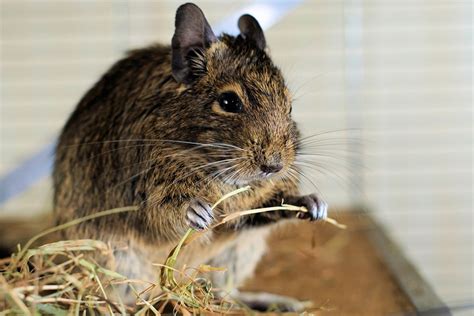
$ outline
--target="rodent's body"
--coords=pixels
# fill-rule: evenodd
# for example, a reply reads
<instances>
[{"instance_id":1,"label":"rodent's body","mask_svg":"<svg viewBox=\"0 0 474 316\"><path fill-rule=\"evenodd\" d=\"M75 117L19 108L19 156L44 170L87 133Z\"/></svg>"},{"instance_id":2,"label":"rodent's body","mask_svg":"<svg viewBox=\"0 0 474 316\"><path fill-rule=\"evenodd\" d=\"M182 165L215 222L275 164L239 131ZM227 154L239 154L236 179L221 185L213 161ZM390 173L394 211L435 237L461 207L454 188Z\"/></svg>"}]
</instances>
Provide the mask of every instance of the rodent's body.
<instances>
[{"instance_id":1,"label":"rodent's body","mask_svg":"<svg viewBox=\"0 0 474 316\"><path fill-rule=\"evenodd\" d=\"M187 176L198 165L206 162L192 152L195 147L159 141L161 139L180 140L188 142L196 142L191 132L196 120L201 119L205 129L208 118L196 118L196 113L176 110L176 100L187 90L172 78L170 63L171 48L164 46L156 46L133 52L125 59L117 63L87 94L67 123L58 145L55 175L55 206L57 218L60 223L101 211L126 206L140 205L140 210L107 217L83 224L67 231L68 237L100 239L133 253L120 255L124 262L118 268L134 277L150 276L150 262L163 263L170 250L189 228L184 221L186 203L191 197L198 196L212 203L238 187L218 180L207 182L208 170L199 170ZM296 188L277 180L253 183L251 191L224 201L218 209L223 214L264 206L283 190L293 194L297 193ZM214 232L210 242L202 241L188 246L179 257L189 266L197 266L210 260L236 243L240 234L248 234L243 227L243 232L232 229ZM251 254L260 257L270 225L252 232L254 247L245 255L246 261ZM135 263L136 259L149 260L149 263ZM150 99L156 104L150 109ZM192 126L187 126L187 122L194 122Z\"/></svg>"},{"instance_id":2,"label":"rodent's body","mask_svg":"<svg viewBox=\"0 0 474 316\"><path fill-rule=\"evenodd\" d=\"M157 268L151 266L150 262L163 263L170 250L190 227L205 228L203 222L190 223L189 214L204 218L193 205L197 199L212 204L225 194L249 183L252 190L225 201L214 210L209 219L242 210L279 205L283 199L307 206L314 220L321 210L316 198L298 197L298 176L289 173L297 151L299 134L289 114L291 100L280 73L263 50L261 34L254 34L256 21L246 18L241 29L245 36L235 38L225 35L218 39L206 33L204 37L211 40L196 52L181 54L190 32L181 32L180 20L191 15L193 23L207 23L194 6L187 4L177 15L177 32L172 47L157 45L134 51L113 66L83 98L65 126L57 147L54 175L56 219L60 223L108 209L126 206L140 206L138 211L126 212L86 222L65 231L68 238L93 238L108 242L116 249L117 269L133 278L156 278ZM232 267L237 287L251 273L265 249L265 238L272 225L290 216L284 211L243 217L206 233L205 237L185 248L179 258L190 267L212 261ZM241 113L226 112L216 102L222 95L231 91L239 97L244 107ZM239 168L228 167L234 161L241 162ZM179 58L190 58L184 64ZM219 276L215 281L225 285Z\"/></svg>"}]
</instances>

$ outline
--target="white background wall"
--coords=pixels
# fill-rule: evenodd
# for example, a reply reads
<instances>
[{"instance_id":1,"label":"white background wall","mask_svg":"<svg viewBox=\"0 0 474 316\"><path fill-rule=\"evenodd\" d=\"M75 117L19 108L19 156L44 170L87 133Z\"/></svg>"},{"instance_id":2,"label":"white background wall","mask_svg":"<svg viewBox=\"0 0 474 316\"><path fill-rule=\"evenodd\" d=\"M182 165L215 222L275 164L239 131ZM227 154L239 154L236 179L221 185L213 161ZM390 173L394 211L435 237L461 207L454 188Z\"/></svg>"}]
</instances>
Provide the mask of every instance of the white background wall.
<instances>
[{"instance_id":1,"label":"white background wall","mask_svg":"<svg viewBox=\"0 0 474 316\"><path fill-rule=\"evenodd\" d=\"M294 116L306 134L343 129L341 132L321 136L331 153L340 159L326 159L326 167L340 177L312 173L312 178L331 205L350 206L363 201L376 214L447 303L473 299L472 151L473 146L472 113L472 2L451 0L402 1L390 0L319 1L307 0L266 33L272 56L284 71L297 98L294 108ZM26 1L2 0L1 5L1 40L0 175L5 174L27 157L52 140L83 93L125 50L153 42L168 43L172 35L174 12L180 1ZM49 179L45 179L24 194L0 206L0 217L27 217L34 213L51 210L51 191ZM212 24L252 1L197 1ZM365 167L357 167L360 161Z\"/></svg>"}]
</instances>

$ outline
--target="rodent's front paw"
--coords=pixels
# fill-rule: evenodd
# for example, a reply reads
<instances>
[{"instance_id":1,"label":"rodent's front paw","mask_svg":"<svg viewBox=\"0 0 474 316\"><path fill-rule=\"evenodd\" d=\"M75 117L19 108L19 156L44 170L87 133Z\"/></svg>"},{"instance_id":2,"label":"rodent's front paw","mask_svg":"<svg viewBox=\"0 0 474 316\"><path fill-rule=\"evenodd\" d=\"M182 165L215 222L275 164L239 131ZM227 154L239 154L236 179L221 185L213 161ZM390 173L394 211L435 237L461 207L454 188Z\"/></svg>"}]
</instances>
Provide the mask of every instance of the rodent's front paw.
<instances>
[{"instance_id":1,"label":"rodent's front paw","mask_svg":"<svg viewBox=\"0 0 474 316\"><path fill-rule=\"evenodd\" d=\"M204 230L210 227L214 219L214 216L210 204L198 198L195 198L190 201L186 214L186 221L188 225L192 228L196 230Z\"/></svg>"},{"instance_id":2,"label":"rodent's front paw","mask_svg":"<svg viewBox=\"0 0 474 316\"><path fill-rule=\"evenodd\" d=\"M327 212L328 204L321 199L315 194L312 194L303 196L290 198L287 202L289 204L305 207L309 212L302 212L298 213L298 218L303 219L308 219L311 221L326 219L327 217Z\"/></svg>"}]
</instances>

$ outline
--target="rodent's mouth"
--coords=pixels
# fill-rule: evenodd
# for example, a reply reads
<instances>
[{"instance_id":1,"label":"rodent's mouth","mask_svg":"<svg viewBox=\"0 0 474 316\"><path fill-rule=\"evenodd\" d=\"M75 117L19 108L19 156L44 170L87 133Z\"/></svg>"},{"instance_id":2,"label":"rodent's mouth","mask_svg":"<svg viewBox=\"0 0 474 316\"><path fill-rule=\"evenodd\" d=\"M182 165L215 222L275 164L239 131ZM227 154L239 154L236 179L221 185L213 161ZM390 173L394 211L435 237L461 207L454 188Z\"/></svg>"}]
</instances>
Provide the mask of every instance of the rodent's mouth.
<instances>
[{"instance_id":1,"label":"rodent's mouth","mask_svg":"<svg viewBox=\"0 0 474 316\"><path fill-rule=\"evenodd\" d=\"M255 172L254 174L246 175L239 175L232 177L222 177L222 181L227 184L241 186L247 185L255 181L263 181L272 179L277 178L282 178L285 172L286 171L282 170L281 171L272 173L260 171Z\"/></svg>"},{"instance_id":2,"label":"rodent's mouth","mask_svg":"<svg viewBox=\"0 0 474 316\"><path fill-rule=\"evenodd\" d=\"M223 183L233 185L248 185L257 181L262 182L286 178L290 177L293 161L291 154L286 153L282 150L278 152L267 150L266 155L261 149L260 152L256 152L249 150L246 153L233 156L224 163L221 166L219 161L212 164L217 164L213 174L218 174L214 178L222 181Z\"/></svg>"}]
</instances>

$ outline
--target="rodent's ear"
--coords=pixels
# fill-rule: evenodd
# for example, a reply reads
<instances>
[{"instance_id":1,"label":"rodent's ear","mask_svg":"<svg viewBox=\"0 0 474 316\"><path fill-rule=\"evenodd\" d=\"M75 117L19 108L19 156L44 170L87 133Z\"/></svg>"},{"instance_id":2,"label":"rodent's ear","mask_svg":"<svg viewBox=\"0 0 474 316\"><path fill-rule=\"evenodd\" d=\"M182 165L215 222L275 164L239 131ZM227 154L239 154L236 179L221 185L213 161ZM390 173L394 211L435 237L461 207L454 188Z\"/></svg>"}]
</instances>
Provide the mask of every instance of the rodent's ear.
<instances>
[{"instance_id":1,"label":"rodent's ear","mask_svg":"<svg viewBox=\"0 0 474 316\"><path fill-rule=\"evenodd\" d=\"M266 42L263 31L257 20L252 16L248 14L245 14L240 17L238 21L238 25L241 35L245 39L249 39L255 42L255 43L259 49L264 50L266 46Z\"/></svg>"},{"instance_id":2,"label":"rodent's ear","mask_svg":"<svg viewBox=\"0 0 474 316\"><path fill-rule=\"evenodd\" d=\"M193 74L190 61L190 53L204 50L217 40L209 24L200 8L192 3L187 3L180 6L176 12L175 27L175 32L172 41L172 72L175 79L179 82L187 84L191 83L195 77Z\"/></svg>"}]
</instances>

